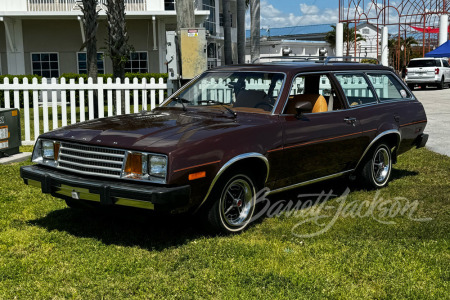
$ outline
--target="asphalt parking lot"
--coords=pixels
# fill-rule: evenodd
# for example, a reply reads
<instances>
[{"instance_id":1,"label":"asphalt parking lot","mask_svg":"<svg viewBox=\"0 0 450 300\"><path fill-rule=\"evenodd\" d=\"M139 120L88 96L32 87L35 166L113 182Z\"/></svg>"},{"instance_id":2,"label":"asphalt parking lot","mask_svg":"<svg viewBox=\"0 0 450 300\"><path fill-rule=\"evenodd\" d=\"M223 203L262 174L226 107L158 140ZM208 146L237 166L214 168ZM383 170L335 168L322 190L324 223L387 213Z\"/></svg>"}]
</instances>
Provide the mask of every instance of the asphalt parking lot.
<instances>
[{"instance_id":1,"label":"asphalt parking lot","mask_svg":"<svg viewBox=\"0 0 450 300\"><path fill-rule=\"evenodd\" d=\"M429 149L438 153L450 156L450 88L446 88L442 90L438 90L435 88L429 88L425 90L420 90L416 89L413 91L415 95L424 106L428 119L428 123L424 133L429 133L429 139L426 147Z\"/></svg>"}]
</instances>

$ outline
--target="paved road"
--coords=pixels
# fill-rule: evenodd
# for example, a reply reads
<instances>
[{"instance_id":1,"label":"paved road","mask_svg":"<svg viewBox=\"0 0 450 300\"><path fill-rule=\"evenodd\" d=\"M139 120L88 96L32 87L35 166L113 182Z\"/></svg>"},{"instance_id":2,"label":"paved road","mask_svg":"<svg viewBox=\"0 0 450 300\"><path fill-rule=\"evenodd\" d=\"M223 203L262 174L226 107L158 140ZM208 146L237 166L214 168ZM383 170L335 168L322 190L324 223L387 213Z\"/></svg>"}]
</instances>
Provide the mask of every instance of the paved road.
<instances>
[{"instance_id":1,"label":"paved road","mask_svg":"<svg viewBox=\"0 0 450 300\"><path fill-rule=\"evenodd\" d=\"M437 90L434 88L429 88L425 90L414 90L414 94L419 100L424 105L428 120L428 124L424 132L430 134L426 147L433 151L450 156L450 87L442 90Z\"/></svg>"}]
</instances>

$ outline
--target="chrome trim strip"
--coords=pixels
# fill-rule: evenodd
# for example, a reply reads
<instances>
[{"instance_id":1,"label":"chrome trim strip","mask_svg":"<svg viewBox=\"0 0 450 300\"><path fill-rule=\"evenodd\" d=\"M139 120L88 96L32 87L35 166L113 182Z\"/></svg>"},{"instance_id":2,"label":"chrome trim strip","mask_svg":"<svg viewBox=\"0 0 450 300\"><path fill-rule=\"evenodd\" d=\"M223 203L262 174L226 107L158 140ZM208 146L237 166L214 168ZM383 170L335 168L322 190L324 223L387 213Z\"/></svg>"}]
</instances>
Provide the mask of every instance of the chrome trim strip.
<instances>
[{"instance_id":1,"label":"chrome trim strip","mask_svg":"<svg viewBox=\"0 0 450 300\"><path fill-rule=\"evenodd\" d=\"M198 207L195 212L197 212L200 208L206 201L210 194L215 184L223 173L232 165L238 161L245 159L252 158L258 158L262 160L263 160L266 165L267 169L267 173L266 177L265 182L267 182L269 176L270 168L269 162L267 158L263 155L259 153L253 152L251 153L247 153L239 155L231 159L221 167L221 168L216 175L212 182L204 199Z\"/></svg>"},{"instance_id":2,"label":"chrome trim strip","mask_svg":"<svg viewBox=\"0 0 450 300\"><path fill-rule=\"evenodd\" d=\"M347 173L352 172L355 170L353 169L351 170L349 170L342 172L326 176L318 178L303 182L288 186L274 190L270 191L269 194L270 195L285 191L299 187L304 186L322 181L334 178L339 177Z\"/></svg>"},{"instance_id":3,"label":"chrome trim strip","mask_svg":"<svg viewBox=\"0 0 450 300\"><path fill-rule=\"evenodd\" d=\"M110 157L123 158L125 154L125 150L120 149L104 148L118 151L123 151L124 153L122 154L116 154L104 152L98 152L85 150L81 150L74 148L66 147L62 146L63 149L66 150L82 153L96 155L108 156ZM101 146L91 145L79 144L80 146L84 146L94 148L102 148ZM70 143L69 145L78 145L76 144ZM62 142L62 144L67 144L64 142Z\"/></svg>"},{"instance_id":4,"label":"chrome trim strip","mask_svg":"<svg viewBox=\"0 0 450 300\"><path fill-rule=\"evenodd\" d=\"M86 161L91 161L92 159L93 158L88 158L80 156L74 156L69 154L63 153L59 153L59 157L66 157L83 160ZM123 163L122 161L116 161L99 159L95 159L96 162L107 163L119 165L120 167L124 164ZM63 161L66 162L68 161ZM59 162L59 159L58 160Z\"/></svg>"},{"instance_id":5,"label":"chrome trim strip","mask_svg":"<svg viewBox=\"0 0 450 300\"><path fill-rule=\"evenodd\" d=\"M85 171L81 171L73 169L66 168L59 166L58 165L57 169L80 174L84 175L88 175L104 177L117 179L121 179L119 175L110 175L101 173L97 173ZM127 178L122 178L122 179L126 179ZM120 170L117 172L121 172Z\"/></svg>"},{"instance_id":6,"label":"chrome trim strip","mask_svg":"<svg viewBox=\"0 0 450 300\"><path fill-rule=\"evenodd\" d=\"M401 134L398 130L394 129L392 129L383 132L376 136L366 148L358 162L356 166L355 165L355 170L357 169L360 164L367 153L374 144L381 138L389 134L397 134L399 137L399 141L396 147L398 148L401 142Z\"/></svg>"},{"instance_id":7,"label":"chrome trim strip","mask_svg":"<svg viewBox=\"0 0 450 300\"><path fill-rule=\"evenodd\" d=\"M69 165L72 165L89 169L96 169L110 171L115 171L113 172L119 171L117 172L122 172L122 170L120 166L116 168L99 166L94 165L82 164L70 161L68 161L62 160L57 162L62 163ZM61 167L59 168L63 168L65 167ZM100 174L102 174L101 172Z\"/></svg>"}]
</instances>

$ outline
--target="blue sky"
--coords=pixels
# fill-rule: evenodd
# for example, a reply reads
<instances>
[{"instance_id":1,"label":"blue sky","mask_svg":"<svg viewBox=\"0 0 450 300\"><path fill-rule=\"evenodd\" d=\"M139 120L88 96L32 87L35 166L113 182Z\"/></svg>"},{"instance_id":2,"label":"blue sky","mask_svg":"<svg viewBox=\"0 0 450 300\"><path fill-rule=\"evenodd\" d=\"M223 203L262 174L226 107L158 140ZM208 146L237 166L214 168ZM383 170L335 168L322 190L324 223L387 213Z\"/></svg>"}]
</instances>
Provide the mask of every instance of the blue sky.
<instances>
[{"instance_id":1,"label":"blue sky","mask_svg":"<svg viewBox=\"0 0 450 300\"><path fill-rule=\"evenodd\" d=\"M271 27L271 28L303 25L328 24L337 23L339 18L338 11L339 1L335 0L261 0L261 26L264 28ZM248 15L247 26L248 28L250 24L249 17Z\"/></svg>"}]
</instances>

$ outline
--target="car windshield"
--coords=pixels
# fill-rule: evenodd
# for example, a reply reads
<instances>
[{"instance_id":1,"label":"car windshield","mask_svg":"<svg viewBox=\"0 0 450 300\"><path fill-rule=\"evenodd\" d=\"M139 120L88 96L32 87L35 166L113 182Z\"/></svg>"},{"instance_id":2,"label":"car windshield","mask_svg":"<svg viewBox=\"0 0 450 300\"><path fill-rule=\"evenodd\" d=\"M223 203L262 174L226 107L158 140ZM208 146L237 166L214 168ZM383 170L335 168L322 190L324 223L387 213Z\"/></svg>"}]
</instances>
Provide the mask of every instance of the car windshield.
<instances>
[{"instance_id":1,"label":"car windshield","mask_svg":"<svg viewBox=\"0 0 450 300\"><path fill-rule=\"evenodd\" d=\"M411 60L408 66L408 68L412 68L427 67L434 67L437 65L436 60L432 59L428 59L430 60Z\"/></svg>"},{"instance_id":2,"label":"car windshield","mask_svg":"<svg viewBox=\"0 0 450 300\"><path fill-rule=\"evenodd\" d=\"M246 112L263 113L269 114L272 111L279 96L285 79L285 75L281 73L253 72L207 72L202 75L185 89L172 96L165 106L186 107L205 107L221 109L226 108L236 112L242 111Z\"/></svg>"}]
</instances>

